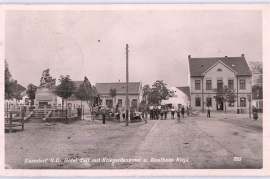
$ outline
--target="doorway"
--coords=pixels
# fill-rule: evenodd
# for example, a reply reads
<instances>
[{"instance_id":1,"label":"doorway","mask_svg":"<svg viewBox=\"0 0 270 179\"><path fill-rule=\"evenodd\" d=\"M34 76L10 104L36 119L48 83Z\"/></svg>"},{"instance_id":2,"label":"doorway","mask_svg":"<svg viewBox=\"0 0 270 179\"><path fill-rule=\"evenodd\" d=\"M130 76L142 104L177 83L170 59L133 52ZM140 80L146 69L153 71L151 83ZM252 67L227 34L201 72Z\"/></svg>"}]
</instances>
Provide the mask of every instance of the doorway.
<instances>
[{"instance_id":1,"label":"doorway","mask_svg":"<svg viewBox=\"0 0 270 179\"><path fill-rule=\"evenodd\" d=\"M223 102L217 102L217 110L223 110Z\"/></svg>"}]
</instances>

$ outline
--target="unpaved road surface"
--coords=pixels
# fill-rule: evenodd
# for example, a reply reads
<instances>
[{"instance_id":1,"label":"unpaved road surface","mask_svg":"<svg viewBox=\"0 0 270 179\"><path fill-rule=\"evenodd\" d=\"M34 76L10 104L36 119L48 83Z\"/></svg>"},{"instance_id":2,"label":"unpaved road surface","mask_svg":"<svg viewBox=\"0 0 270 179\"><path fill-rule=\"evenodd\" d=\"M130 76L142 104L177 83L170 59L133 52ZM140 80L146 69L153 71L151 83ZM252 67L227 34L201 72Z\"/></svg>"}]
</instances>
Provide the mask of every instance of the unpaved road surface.
<instances>
[{"instance_id":1,"label":"unpaved road surface","mask_svg":"<svg viewBox=\"0 0 270 179\"><path fill-rule=\"evenodd\" d=\"M47 126L43 123L26 123L24 131L19 131L15 133L5 133L5 163L13 168L20 169L213 169L239 169L246 168L255 169L262 168L262 121L253 121L248 118L233 119L233 115L229 115L210 118L200 117L190 117L183 119L179 123L175 120L149 120L147 124L143 122L130 123L127 128L124 123L118 123L114 121L109 121L104 125L99 119L95 123L84 120L76 122L69 125L58 123L51 126Z\"/></svg>"}]
</instances>

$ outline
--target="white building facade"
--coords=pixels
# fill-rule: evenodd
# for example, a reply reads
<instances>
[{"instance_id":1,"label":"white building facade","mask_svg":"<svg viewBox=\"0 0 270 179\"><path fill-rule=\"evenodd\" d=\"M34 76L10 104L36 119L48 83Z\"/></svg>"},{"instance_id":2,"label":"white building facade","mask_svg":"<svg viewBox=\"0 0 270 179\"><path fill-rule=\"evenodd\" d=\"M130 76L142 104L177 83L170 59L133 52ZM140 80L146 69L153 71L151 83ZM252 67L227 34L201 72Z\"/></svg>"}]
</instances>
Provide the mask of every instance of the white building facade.
<instances>
[{"instance_id":1,"label":"white building facade","mask_svg":"<svg viewBox=\"0 0 270 179\"><path fill-rule=\"evenodd\" d=\"M190 88L191 101L191 105L194 110L206 110L207 105L213 110L225 110L225 104L222 102L216 102L214 98L215 94L213 90L225 85L232 89L235 89L235 91L237 98L235 103L226 104L226 110L237 110L237 107L248 110L249 106L251 105L250 102L252 91L252 78L251 72L243 54L241 57L229 57L207 58L192 58L189 55L189 77L188 77Z\"/></svg>"}]
</instances>

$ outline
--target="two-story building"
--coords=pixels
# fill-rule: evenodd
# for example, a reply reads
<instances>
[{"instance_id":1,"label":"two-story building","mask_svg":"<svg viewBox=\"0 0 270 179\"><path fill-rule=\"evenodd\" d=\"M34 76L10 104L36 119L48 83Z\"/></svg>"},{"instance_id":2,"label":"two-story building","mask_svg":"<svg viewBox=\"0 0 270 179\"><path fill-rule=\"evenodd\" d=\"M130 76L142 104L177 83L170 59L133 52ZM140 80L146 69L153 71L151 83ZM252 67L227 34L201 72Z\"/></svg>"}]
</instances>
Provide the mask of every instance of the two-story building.
<instances>
[{"instance_id":1,"label":"two-story building","mask_svg":"<svg viewBox=\"0 0 270 179\"><path fill-rule=\"evenodd\" d=\"M214 89L226 85L230 88L235 89L236 94L237 98L235 103L226 104L226 110L236 110L238 106L241 108L248 108L250 104L248 99L251 99L252 89L252 74L246 61L244 54L239 57L230 57L202 58L191 58L190 54L188 57L189 62L188 73L188 83L190 87L190 95L191 105L194 110L202 110L206 109L206 105L209 105L212 110L224 110L224 104L222 103L216 102L214 96L215 96Z\"/></svg>"},{"instance_id":2,"label":"two-story building","mask_svg":"<svg viewBox=\"0 0 270 179\"><path fill-rule=\"evenodd\" d=\"M102 105L106 105L107 107L111 107L116 108L114 107L118 104L119 105L119 109L121 109L125 108L126 100L126 83L124 82L117 82L113 83L96 83L96 89L97 89L100 96L100 101ZM143 97L142 88L142 83L140 82L129 82L129 88L128 86L129 92L129 107L131 107L138 108L140 103L141 102ZM112 97L111 95L110 97L110 89L115 89L116 91L116 96Z\"/></svg>"}]
</instances>

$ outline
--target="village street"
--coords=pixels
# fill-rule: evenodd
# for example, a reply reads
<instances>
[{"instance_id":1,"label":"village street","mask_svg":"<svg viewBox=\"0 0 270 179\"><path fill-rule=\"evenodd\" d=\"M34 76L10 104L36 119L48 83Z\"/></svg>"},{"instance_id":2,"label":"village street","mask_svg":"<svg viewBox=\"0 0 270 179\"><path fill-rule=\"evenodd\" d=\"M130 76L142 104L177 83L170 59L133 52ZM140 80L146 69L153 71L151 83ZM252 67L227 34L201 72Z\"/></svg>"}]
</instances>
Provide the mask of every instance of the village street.
<instances>
[{"instance_id":1,"label":"village street","mask_svg":"<svg viewBox=\"0 0 270 179\"><path fill-rule=\"evenodd\" d=\"M254 168L262 168L262 119L260 115L258 122L248 118L248 114L235 114L213 113L211 118L206 118L206 114L202 114L198 117L190 117L182 119L180 123L175 120L161 120L148 120L148 123L140 122L130 123L127 128L124 123L118 123L115 121L107 121L104 126L100 119L94 123L86 120L78 121L69 125L60 123L50 126L46 126L45 123L26 123L24 131L19 131L15 133L9 133L5 134L6 161L5 163L13 168L36 169L130 169L196 169L217 168L221 169Z\"/></svg>"}]
</instances>

